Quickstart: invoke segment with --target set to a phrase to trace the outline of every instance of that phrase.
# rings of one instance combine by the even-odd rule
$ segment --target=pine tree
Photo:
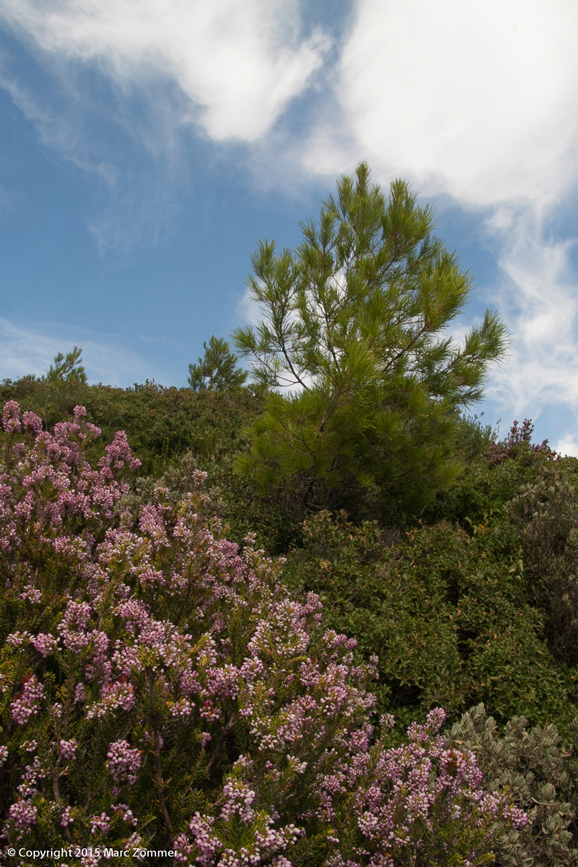
[[[236,356],[231,353],[228,342],[223,339],[219,339],[212,335],[208,344],[202,343],[205,351],[204,357],[198,357],[198,364],[190,364],[188,381],[193,391],[224,391],[240,387],[247,379],[248,373],[238,368]]]
[[[387,198],[379,187],[371,184],[369,167],[362,163],[353,177],[341,177],[336,194],[323,204],[318,222],[300,224],[304,242],[295,250],[277,254],[274,242],[260,242],[252,261],[254,274],[249,280],[253,300],[265,310],[266,318],[257,327],[237,328],[233,338],[241,354],[252,359],[256,379],[271,388],[264,413],[252,429],[252,453],[239,459],[239,470],[256,478],[265,491],[287,482],[310,508],[350,507],[368,496],[376,508],[419,508],[459,472],[451,447],[460,410],[480,398],[488,365],[504,354],[506,329],[496,314],[487,311],[482,324],[469,332],[460,348],[445,331],[466,304],[472,289],[472,277],[460,270],[457,260],[432,233],[434,223],[431,208],[418,206],[405,181],[393,181]]]
[[[82,349],[75,346],[72,351],[64,356],[63,353],[58,353],[54,358],[53,364],[49,367],[47,372],[41,379],[45,381],[59,383],[66,382],[77,382],[83,384],[87,384],[87,377],[84,367],[80,365]]]

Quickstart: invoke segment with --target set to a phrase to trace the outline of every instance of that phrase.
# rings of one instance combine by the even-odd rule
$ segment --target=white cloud
[[[210,3],[195,0],[7,0],[0,4],[0,24],[9,27],[53,78],[51,89],[40,91],[36,78],[27,82],[10,69],[10,55],[0,56],[0,83],[36,130],[41,141],[101,182],[103,196],[87,222],[101,253],[111,249],[129,250],[133,244],[156,240],[160,230],[175,219],[183,193],[196,172],[188,156],[189,132],[222,145],[251,145],[235,152],[235,159],[254,166],[256,176],[263,175],[263,141],[270,139],[265,159],[269,164],[269,181],[276,186],[280,176],[296,175],[296,160],[288,159],[285,172],[271,162],[272,140],[279,141],[275,123],[293,99],[314,83],[331,41],[319,29],[308,35],[301,34],[300,0],[214,0]],[[231,158],[227,147],[203,155],[208,159]],[[289,179],[284,188],[293,189]]]
[[[554,447],[555,451],[564,456],[569,456],[578,457],[578,443],[575,435],[569,434],[559,441]]]
[[[492,214],[486,221],[486,226],[491,232],[508,229],[511,227],[513,219],[513,214],[512,209],[505,207],[497,207]]]
[[[447,193],[468,205],[485,206],[520,200],[542,205],[556,201],[578,174],[578,51],[578,8],[572,0],[468,0],[359,0],[357,18],[341,57],[339,92],[344,118],[356,147],[382,175],[401,174],[417,184],[422,194]]]
[[[251,287],[247,286],[241,298],[236,305],[237,313],[240,321],[243,326],[251,326],[254,328],[265,319],[266,314],[266,310],[265,306],[255,301],[252,296],[252,291]]]
[[[118,338],[112,338],[109,343],[88,334],[84,328],[79,336],[78,329],[74,329],[54,323],[40,325],[19,325],[5,319],[0,319],[0,378],[16,379],[29,374],[43,375],[58,352],[69,352],[77,342],[82,346],[82,361],[90,383],[102,382],[125,387],[152,377],[161,382],[169,381],[162,371],[156,370],[149,371],[150,365],[137,354],[128,349],[118,347]]]
[[[196,0],[77,0],[3,0],[0,18],[57,63],[71,61],[97,64],[126,94],[160,79],[177,84],[189,101],[179,121],[195,120],[213,140],[237,139],[254,142],[269,130],[289,102],[307,86],[312,75],[321,65],[330,41],[319,31],[306,39],[301,38],[298,0],[214,0],[210,3]]]
[[[514,416],[531,415],[535,418],[548,406],[563,405],[578,413],[578,363],[577,340],[578,318],[578,281],[570,257],[572,242],[545,239],[545,230],[541,221],[524,212],[515,218],[509,230],[504,230],[500,260],[504,280],[493,300],[512,332],[509,356],[493,373],[488,390],[489,396]]]
[[[303,143],[272,137],[268,144],[279,157],[299,148],[304,171],[329,175],[350,170],[361,157],[368,158],[381,182],[400,174],[410,179],[424,196],[443,192],[466,204],[482,207],[522,200],[542,205],[556,201],[578,175],[578,51],[578,8],[573,0],[379,0],[360,0],[340,52],[328,54],[329,38],[318,30],[304,37],[299,0],[212,0],[3,0],[0,18],[60,74],[61,86],[70,88],[75,71],[87,65],[106,74],[121,98],[138,93],[157,119],[157,138],[143,127],[135,131],[152,151],[174,147],[175,129],[191,121],[215,142],[234,140],[256,144],[268,136],[291,101],[317,80],[314,74],[324,66],[316,121]],[[57,147],[62,134],[47,117],[32,118]],[[122,110],[109,106],[115,120],[122,122]]]

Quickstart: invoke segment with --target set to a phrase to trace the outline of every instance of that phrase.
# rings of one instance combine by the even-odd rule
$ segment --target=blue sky
[[[513,419],[534,418],[536,437],[578,456],[578,52],[578,5],[572,0],[434,0],[188,0],[2,0],[0,20],[0,378],[43,373],[56,353],[81,345],[89,381],[127,386],[153,378],[164,385],[186,386],[188,369],[212,334],[223,337],[256,315],[247,299],[245,282],[258,238],[269,238],[291,248],[299,242],[298,221],[314,217],[339,176],[367,159],[375,180],[386,186],[394,176],[407,178],[422,201],[434,205],[438,233],[476,278],[475,292],[455,336],[477,321],[488,306],[499,310],[512,333],[508,358],[490,373],[485,401],[476,410],[505,434]]]

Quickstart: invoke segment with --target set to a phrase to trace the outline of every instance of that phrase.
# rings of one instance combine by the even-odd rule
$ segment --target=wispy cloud
[[[118,174],[113,165],[99,158],[93,153],[89,142],[82,134],[79,124],[64,116],[52,111],[45,105],[41,105],[32,92],[7,71],[6,62],[0,62],[0,85],[8,94],[27,120],[34,124],[42,141],[46,144],[56,149],[83,171],[95,174],[110,187],[114,186]]]
[[[329,39],[318,30],[305,39],[301,36],[298,0],[246,0],[241,5],[235,0],[215,0],[211,3],[166,0],[161,5],[155,0],[5,0],[0,15],[8,25],[57,61],[92,62],[107,74],[125,94],[161,79],[176,83],[188,100],[179,121],[197,123],[211,139],[220,141],[233,138],[252,142],[266,133],[291,100],[307,86],[313,73],[318,69],[329,46]]]
[[[578,278],[572,266],[570,253],[577,240],[555,241],[548,239],[543,221],[524,211],[514,219],[509,227],[499,229],[502,247],[500,257],[503,280],[493,300],[505,320],[511,324],[512,336],[508,360],[493,375],[488,393],[498,404],[519,416],[530,413],[537,414],[540,410],[556,404],[563,404],[578,413]]]
[[[32,123],[41,142],[56,151],[80,170],[96,180],[101,193],[99,205],[88,219],[88,226],[101,253],[114,249],[125,251],[144,241],[156,242],[159,234],[178,213],[180,195],[189,178],[189,171],[167,107],[160,102],[154,113],[141,111],[138,117],[111,104],[106,123],[118,127],[120,134],[137,141],[141,151],[137,160],[128,161],[94,132],[88,110],[98,114],[100,107],[92,104],[91,93],[85,91],[71,79],[65,86],[68,100],[57,108],[50,106],[9,72],[8,63],[0,64],[0,85],[10,96],[25,118]],[[2,191],[0,187],[0,214],[2,209]]]
[[[216,0],[209,4],[193,0],[85,0],[8,0],[0,5],[0,22],[25,44],[54,82],[49,100],[10,72],[9,57],[0,66],[0,84],[35,128],[41,141],[101,182],[103,194],[88,223],[101,252],[114,248],[129,250],[134,244],[153,241],[178,213],[180,199],[195,173],[189,153],[192,136],[214,148],[212,155],[204,152],[202,159],[230,159],[229,147],[235,148],[234,160],[251,170],[251,151],[273,132],[275,124],[293,100],[310,87],[329,50],[331,39],[317,27],[304,34],[299,0]],[[287,141],[285,136],[281,147],[268,147],[278,155]],[[280,176],[276,165],[270,176]]]
[[[110,342],[90,336],[85,329],[75,329],[55,323],[46,323],[41,326],[16,324],[6,319],[0,319],[0,378],[14,379],[31,374],[38,376],[45,373],[57,353],[70,351],[75,343],[82,346],[82,357],[89,381],[93,383],[101,382],[126,387],[136,382],[143,382],[146,378],[164,382],[169,381],[162,370],[154,369],[141,356],[127,348],[119,348],[117,337],[111,337]]]
[[[522,201],[544,206],[558,201],[578,174],[578,117],[574,109],[578,98],[578,9],[571,0],[417,0],[358,0],[342,43],[329,53],[330,37],[319,29],[306,34],[299,0],[215,0],[210,4],[194,0],[36,0],[3,0],[0,20],[22,38],[70,91],[78,69],[91,69],[108,80],[115,94],[106,108],[158,156],[160,148],[179,151],[177,130],[189,125],[214,142],[242,142],[259,146],[266,138],[276,155],[299,154],[304,171],[331,175],[350,168],[363,156],[369,160],[381,179],[401,174],[415,184],[423,195],[448,194],[465,205],[492,207],[500,202]],[[13,80],[6,84],[16,101],[56,147],[77,148],[72,129],[63,130],[52,116],[29,104]],[[307,128],[276,138],[274,127],[292,101],[317,84],[317,105]],[[127,107],[132,99],[140,96],[145,115],[139,123]],[[87,94],[79,83],[77,103]]]

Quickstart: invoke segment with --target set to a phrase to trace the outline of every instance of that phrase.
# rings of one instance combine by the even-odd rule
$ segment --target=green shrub
[[[454,522],[458,521],[463,528],[470,528],[472,524],[486,523],[493,514],[501,511],[509,501],[518,495],[524,486],[536,483],[543,471],[558,465],[558,456],[544,442],[539,445],[531,443],[532,424],[526,421],[520,428],[515,421],[505,440],[495,444],[491,431],[471,420],[464,419],[458,430],[455,444],[456,452],[460,456],[463,470],[455,484],[439,492],[435,500],[420,514],[423,522],[430,525],[444,519]]]
[[[411,725],[404,745],[390,748],[387,736],[393,720],[385,716],[376,738],[370,719],[375,699],[366,689],[373,667],[355,665],[350,638],[322,628],[322,607],[314,593],[301,605],[279,586],[280,564],[271,562],[247,540],[243,551],[216,534],[219,524],[205,517],[209,505],[200,489],[182,499],[158,485],[150,502],[130,510],[127,479],[138,467],[124,433],[119,431],[96,466],[87,461],[87,445],[100,434],[77,406],[73,421],[56,424],[53,435],[43,430],[40,417],[9,401],[2,414],[0,509],[0,772],[1,861],[18,850],[58,850],[53,859],[72,858],[89,867],[124,853],[138,860],[141,849],[156,850],[150,862],[227,867],[254,865],[317,867],[412,867],[434,863],[440,867],[480,867],[491,859],[492,843],[498,832],[523,826],[528,819],[508,797],[485,792],[474,753],[446,747],[439,733],[446,716],[441,707],[429,712],[425,725]],[[195,473],[199,489],[206,474]]]
[[[71,416],[76,405],[86,406],[91,421],[102,429],[103,436],[99,448],[112,441],[118,428],[126,431],[133,450],[142,462],[141,474],[159,476],[173,463],[190,450],[202,464],[213,464],[245,447],[244,427],[261,411],[263,396],[251,389],[241,388],[231,392],[218,393],[211,391],[196,393],[188,388],[165,388],[153,382],[124,389],[100,385],[90,386],[77,382],[56,383],[23,379],[13,383],[6,381],[0,391],[3,401],[16,400],[26,410],[31,410],[40,415],[46,430],[52,430],[54,424]]]
[[[381,530],[375,521],[355,527],[342,512],[332,517],[327,511],[305,521],[303,532],[303,547],[290,553],[286,569],[287,581],[296,592],[319,591],[332,627],[356,637],[363,658],[378,654],[381,686],[378,692],[381,711],[393,711],[402,721],[423,717],[432,706],[442,705],[454,721],[469,707],[482,701],[503,724],[512,716],[524,714],[534,723],[556,720],[563,729],[577,712],[570,673],[553,659],[543,638],[543,616],[530,604],[521,573],[519,540],[506,520],[493,526],[477,525],[470,534],[444,521],[433,527],[419,526],[401,533]]]
[[[511,503],[508,512],[521,532],[526,580],[532,597],[546,617],[546,635],[551,652],[560,661],[570,666],[578,666],[578,462],[570,458],[545,472],[536,484],[526,487]]]
[[[514,798],[516,804],[527,812],[529,819],[528,825],[503,837],[496,848],[496,865],[516,867],[559,867],[578,864],[578,846],[576,816],[578,801],[576,786],[578,717],[574,721],[572,727],[574,738],[571,744],[564,744],[554,724],[528,729],[528,721],[522,717],[511,719],[501,734],[494,718],[486,714],[485,707],[481,704],[468,711],[446,736],[446,745],[465,750],[472,750],[476,755],[488,789],[500,792],[508,791]]]

